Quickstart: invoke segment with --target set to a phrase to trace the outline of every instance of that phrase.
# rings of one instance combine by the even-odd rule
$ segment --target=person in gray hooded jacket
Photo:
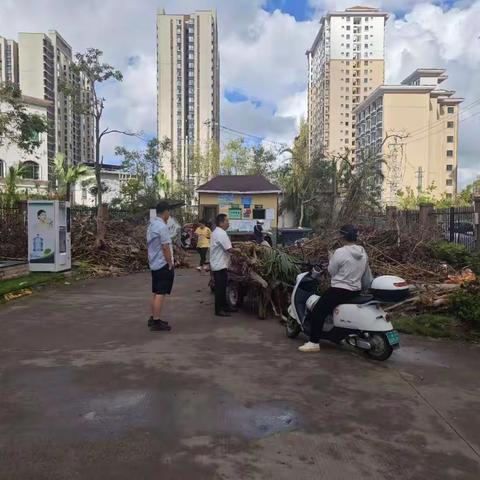
[[[344,245],[333,253],[330,259],[328,270],[331,277],[331,286],[321,297],[307,318],[311,325],[311,333],[309,341],[298,349],[303,352],[312,352],[320,350],[319,341],[326,317],[332,313],[335,307],[348,301],[360,293],[364,289],[369,288],[372,282],[372,276],[368,261],[368,256],[364,248],[356,244],[357,238],[357,231],[353,225],[346,225],[340,228],[340,234]]]

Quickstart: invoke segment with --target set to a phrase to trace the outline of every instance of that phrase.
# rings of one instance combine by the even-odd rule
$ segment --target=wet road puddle
[[[117,389],[106,387],[87,388],[76,381],[70,369],[62,368],[24,370],[9,377],[7,388],[14,393],[7,405],[16,412],[11,417],[12,427],[26,434],[33,433],[50,437],[91,438],[97,439],[114,435],[122,435],[134,429],[142,429],[158,436],[174,440],[202,435],[213,436],[236,436],[248,439],[257,439],[301,428],[302,420],[297,411],[288,403],[277,400],[266,402],[244,404],[223,389],[207,384],[190,386],[188,379],[179,380],[178,376],[173,380],[164,376],[159,383],[148,388]]]

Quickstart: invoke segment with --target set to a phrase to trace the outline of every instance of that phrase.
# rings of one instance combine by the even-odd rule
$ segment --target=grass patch
[[[480,341],[480,332],[470,330],[460,321],[453,316],[447,315],[425,314],[414,316],[401,316],[393,319],[392,322],[394,326],[399,332],[435,338],[445,338],[458,339],[477,342]]]
[[[7,280],[0,281],[0,298],[2,298],[5,294],[18,292],[24,289],[40,285],[58,282],[63,280],[66,278],[62,272],[35,272],[28,275]]]

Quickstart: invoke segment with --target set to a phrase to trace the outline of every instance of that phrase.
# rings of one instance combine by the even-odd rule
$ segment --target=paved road
[[[212,317],[212,299],[206,286],[206,278],[193,271],[181,271],[178,278],[166,315],[175,328],[171,333],[148,332],[145,323],[144,297],[149,293],[148,274],[93,281],[48,290],[0,308],[0,480],[129,479],[193,480],[231,479],[316,479],[339,480],[480,479],[480,347],[403,337],[403,347],[387,363],[374,363],[354,354],[328,345],[317,355],[303,355],[295,351],[299,341],[287,340],[276,320],[261,321],[246,313],[227,319]]]

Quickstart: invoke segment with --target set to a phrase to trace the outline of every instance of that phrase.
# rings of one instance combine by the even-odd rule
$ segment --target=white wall
[[[73,188],[73,203],[76,205],[87,206],[92,207],[96,205],[96,197],[90,193],[90,188],[95,185],[95,176],[92,168],[91,173],[81,179]],[[108,188],[107,192],[103,193],[102,198],[102,202],[109,204],[112,200],[121,196],[121,187],[123,182],[131,176],[115,171],[101,171],[101,178]],[[89,182],[88,186],[84,187],[81,185],[88,180]]]
[[[330,53],[331,59],[339,59],[344,60],[353,58],[354,30],[354,16],[333,16],[330,20],[330,36],[331,48]],[[360,43],[361,47],[361,58],[367,60],[376,60],[384,58],[384,29],[385,21],[384,17],[376,16],[371,17],[367,16],[361,16],[361,39]],[[346,48],[348,43],[351,48]],[[368,48],[365,48],[365,44],[368,44]],[[368,31],[364,30],[368,26]],[[368,34],[368,39],[364,38]]]
[[[13,144],[4,144],[0,145],[0,158],[4,163],[4,171],[5,175],[10,166],[16,166],[27,161],[32,161],[38,164],[39,168],[39,179],[35,180],[21,179],[18,184],[19,189],[31,192],[42,191],[46,190],[48,183],[48,167],[47,144],[47,133],[45,132],[40,135],[41,144],[34,152],[30,154],[23,151]],[[26,105],[27,114],[35,114],[46,117],[46,107],[31,105]],[[0,185],[4,182],[0,177]]]

